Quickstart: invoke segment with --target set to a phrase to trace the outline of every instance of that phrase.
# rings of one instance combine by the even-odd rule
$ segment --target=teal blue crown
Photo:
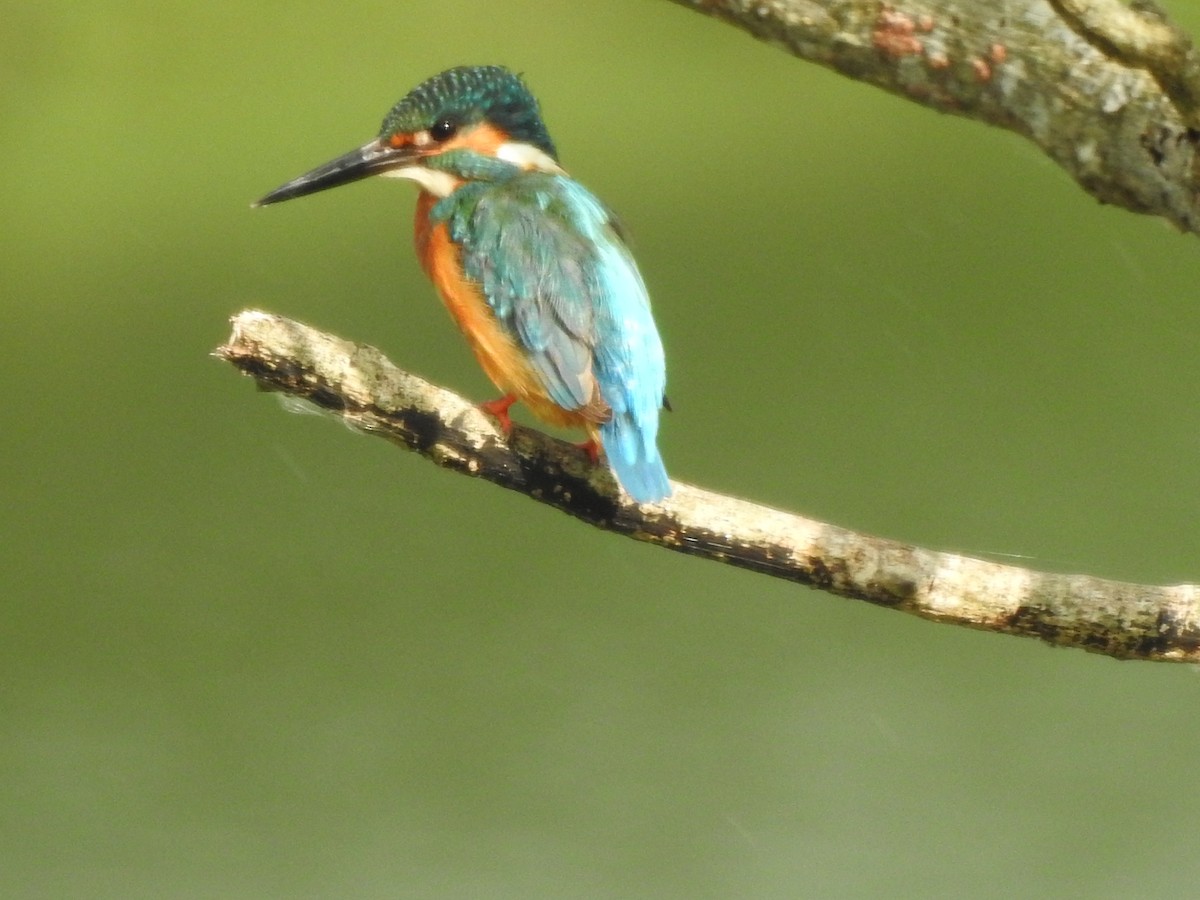
[[[537,101],[519,77],[501,66],[464,66],[450,69],[430,78],[416,87],[393,107],[383,121],[380,136],[385,139],[396,133],[410,133],[429,129],[437,123],[446,122],[458,128],[486,121],[493,124],[510,136],[512,140],[534,145],[557,161],[557,153],[540,115]]]

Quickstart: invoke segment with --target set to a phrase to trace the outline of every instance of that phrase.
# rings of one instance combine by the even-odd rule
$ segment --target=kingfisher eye
[[[458,128],[457,123],[448,118],[444,118],[437,121],[429,130],[430,136],[437,141],[445,141],[454,135]]]

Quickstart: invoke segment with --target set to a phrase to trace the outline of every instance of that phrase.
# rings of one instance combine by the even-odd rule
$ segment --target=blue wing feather
[[[447,223],[450,235],[461,250],[465,274],[479,284],[497,319],[527,353],[552,402],[570,411],[588,407],[596,387],[612,414],[600,426],[601,441],[616,476],[628,493],[639,501],[660,499],[670,493],[669,481],[656,445],[659,413],[665,390],[665,358],[643,281],[606,208],[582,186],[565,176],[529,172],[503,181],[469,183],[435,205],[432,216]]]

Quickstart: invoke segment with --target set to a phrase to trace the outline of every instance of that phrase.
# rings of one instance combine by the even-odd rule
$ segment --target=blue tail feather
[[[666,470],[656,445],[654,435],[648,435],[634,423],[628,415],[617,414],[601,427],[601,441],[609,464],[622,488],[637,502],[653,502],[661,500],[670,495],[671,487]]]

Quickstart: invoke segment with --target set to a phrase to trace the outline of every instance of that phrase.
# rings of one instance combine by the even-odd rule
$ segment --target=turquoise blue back
[[[666,375],[664,354],[642,278],[607,209],[583,186],[563,175],[522,172],[506,178],[469,182],[433,207],[432,218],[446,223],[452,240],[460,247],[465,274],[480,285],[498,320],[526,352],[552,401],[568,410],[581,409],[590,399],[592,376],[613,415],[599,429],[607,459],[623,488],[637,501],[654,501],[670,494],[670,483],[656,445],[659,415],[664,399]]]

